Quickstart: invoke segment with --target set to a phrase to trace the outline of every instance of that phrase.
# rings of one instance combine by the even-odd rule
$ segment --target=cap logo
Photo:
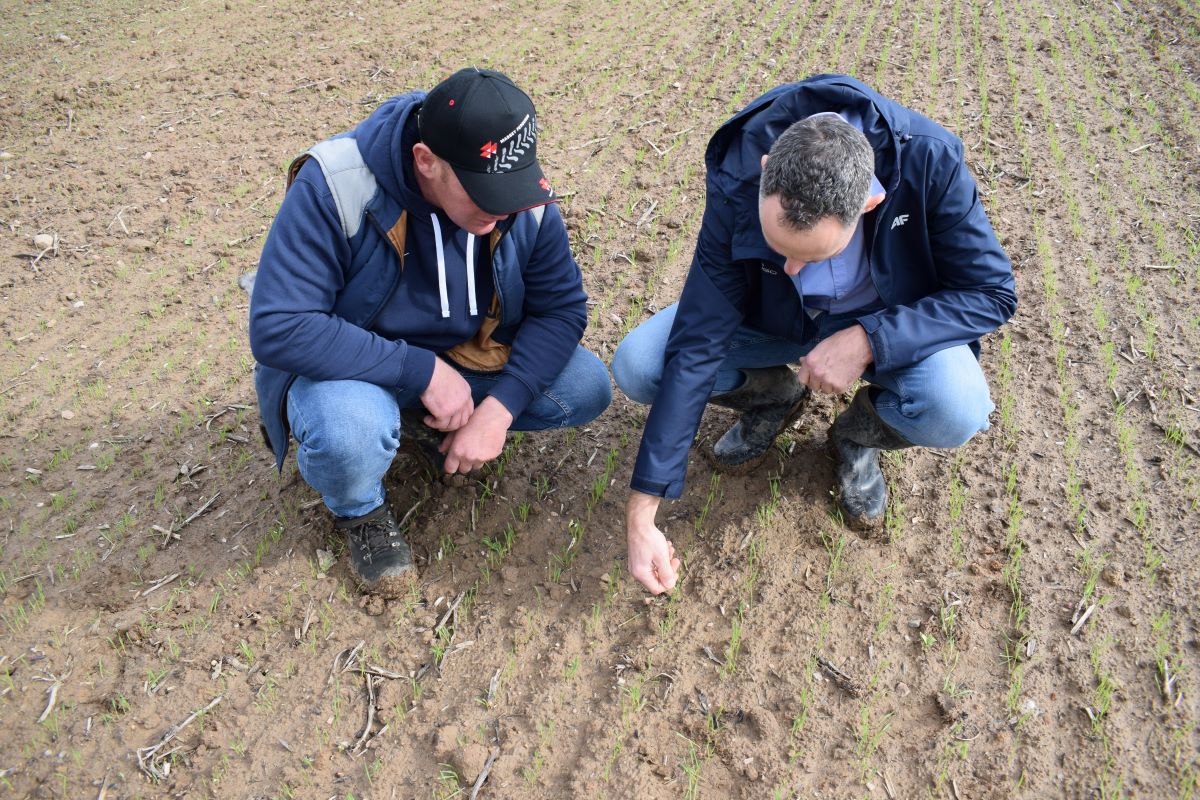
[[[498,147],[495,142],[490,141],[481,147],[480,156],[486,159],[496,155]]]
[[[554,193],[548,180],[543,176],[539,181],[539,186],[545,191],[552,197]]]
[[[533,115],[527,114],[518,126],[501,139],[499,147],[490,142],[488,143],[492,148],[492,159],[486,168],[488,173],[506,172],[511,170],[518,162],[536,143],[536,121]],[[488,146],[481,149],[481,156],[486,151]]]

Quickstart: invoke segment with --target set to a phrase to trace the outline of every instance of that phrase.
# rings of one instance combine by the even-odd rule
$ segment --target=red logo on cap
[[[539,180],[539,184],[541,188],[547,192],[552,193],[551,187],[547,179],[544,177]]]
[[[480,154],[481,157],[486,159],[495,155],[497,151],[497,143],[490,141],[482,146]]]

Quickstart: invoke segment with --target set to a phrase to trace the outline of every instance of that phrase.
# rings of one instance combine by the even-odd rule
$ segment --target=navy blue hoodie
[[[258,364],[256,375],[261,414],[280,465],[287,451],[286,391],[297,375],[316,380],[360,380],[414,394],[424,391],[432,375],[435,355],[475,336],[496,295],[501,307],[494,339],[513,348],[491,393],[515,417],[558,376],[579,343],[586,325],[586,299],[579,269],[570,252],[566,229],[555,204],[546,207],[539,226],[527,210],[498,223],[502,236],[491,253],[487,238],[470,237],[422,197],[410,175],[413,143],[417,141],[414,115],[425,95],[417,92],[388,100],[350,134],[378,185],[348,239],[331,192],[315,158],[304,165],[287,193],[264,245],[250,308],[250,344]],[[403,210],[408,212],[403,271],[389,235]],[[443,269],[439,271],[433,216],[443,242]],[[469,238],[475,267],[469,279],[466,258]]]
[[[758,217],[760,162],[778,136],[794,122],[819,112],[850,110],[863,121],[863,132],[875,151],[875,174],[887,191],[884,202],[863,218],[872,281],[885,307],[857,318],[869,337],[877,373],[907,367],[943,349],[968,343],[978,355],[978,338],[1007,322],[1017,307],[1012,267],[986,216],[957,137],[929,119],[887,99],[854,78],[842,75],[818,75],[801,82],[780,86],[757,99],[717,130],[706,150],[706,205],[693,259],[667,346],[661,383],[646,424],[630,486],[647,494],[675,498],[682,493],[689,450],[730,338],[740,324],[804,344],[816,331],[790,278],[783,271],[784,259],[767,246]]]

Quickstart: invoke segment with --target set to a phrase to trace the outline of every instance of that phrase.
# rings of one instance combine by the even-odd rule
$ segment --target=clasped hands
[[[426,389],[419,397],[429,412],[424,419],[427,426],[447,433],[438,449],[445,455],[445,471],[450,474],[459,473],[465,474],[498,456],[503,448],[507,431],[513,420],[512,414],[495,398],[487,397],[476,407],[473,402],[470,386],[456,370],[440,358],[436,358],[433,375]]]

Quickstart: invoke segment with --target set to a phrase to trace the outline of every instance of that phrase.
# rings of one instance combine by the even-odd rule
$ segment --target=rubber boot
[[[888,503],[887,484],[879,464],[879,451],[904,449],[913,446],[880,418],[871,399],[869,388],[864,387],[857,392],[848,408],[839,415],[831,427],[829,439],[837,457],[837,477],[839,485],[839,503],[846,523],[857,530],[874,530],[882,527]]]
[[[747,471],[758,465],[766,455],[778,435],[798,418],[810,394],[808,387],[800,384],[790,368],[782,366],[741,370],[745,377],[743,384],[737,388],[709,398],[709,403],[741,412],[741,417],[713,446],[711,457],[719,469],[738,472]]]

